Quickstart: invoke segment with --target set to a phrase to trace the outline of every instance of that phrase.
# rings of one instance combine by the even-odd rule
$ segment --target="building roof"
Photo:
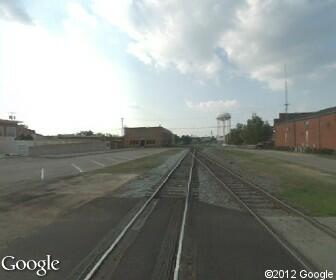
[[[124,127],[125,130],[131,129],[131,130],[150,129],[158,129],[163,130],[167,132],[172,133],[171,131],[161,126],[156,126],[152,127]]]
[[[21,123],[21,121],[11,120],[0,119],[0,124],[7,124],[18,125],[16,124]]]
[[[335,107],[331,107],[318,111],[313,112],[293,113],[280,113],[278,119],[274,119],[274,124],[286,122],[290,121],[294,121],[301,120],[310,119],[315,117],[319,117],[324,115],[335,114],[336,112],[336,105]]]

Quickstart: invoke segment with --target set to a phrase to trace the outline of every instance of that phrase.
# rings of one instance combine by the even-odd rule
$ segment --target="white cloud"
[[[22,22],[20,23],[28,24],[32,24],[32,20],[25,10],[18,5],[17,1],[11,0],[0,0],[0,18],[3,18],[7,20],[16,20]]]
[[[212,112],[219,113],[224,111],[228,109],[236,108],[239,105],[237,100],[233,99],[234,100],[211,100],[203,102],[195,103],[191,101],[186,101],[186,104],[188,108],[193,109],[204,112]]]
[[[290,82],[294,82],[301,78],[306,78],[324,65],[336,60],[335,39],[332,35],[330,27],[336,24],[336,1],[323,1],[301,0],[297,1],[287,0],[280,1],[274,0],[247,0],[246,5],[236,11],[236,26],[224,33],[221,44],[232,63],[238,66],[241,71],[246,73],[252,78],[265,83],[274,90],[283,89],[284,85],[284,64],[286,64],[289,71]]]
[[[104,18],[113,25],[117,27],[128,34],[131,39],[128,49],[130,53],[146,64],[152,65],[156,67],[174,67],[184,74],[193,74],[198,78],[204,80],[215,78],[223,67],[220,56],[217,52],[218,44],[222,33],[230,24],[230,15],[241,1],[195,0],[190,0],[182,1],[178,0],[162,1],[157,0],[127,1],[92,0],[93,4],[93,11],[98,15]]]
[[[301,78],[307,78],[314,72],[324,69],[322,66],[336,61],[336,40],[331,27],[336,25],[336,1],[294,0],[233,0],[229,1],[221,0],[172,0],[166,1],[156,0],[126,1],[92,0],[93,11],[113,25],[128,34],[131,40],[127,50],[144,63],[158,67],[174,67],[184,74],[193,74],[199,79],[206,80],[220,77],[231,72],[235,72],[266,84],[273,90],[283,89],[283,66],[287,64],[290,84],[296,82]],[[325,75],[322,70],[318,75]],[[335,69],[329,67],[330,72]]]

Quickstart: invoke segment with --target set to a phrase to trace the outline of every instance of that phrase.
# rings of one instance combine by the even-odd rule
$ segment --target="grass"
[[[96,174],[102,173],[121,174],[141,174],[146,172],[162,164],[171,156],[181,151],[181,149],[170,149],[170,150],[160,153],[152,155],[142,158],[118,164],[94,171],[92,171]]]
[[[307,213],[316,216],[336,216],[336,178],[335,174],[326,173],[284,161],[242,151],[234,150],[225,150],[221,149],[222,156],[228,156],[235,160],[241,167],[253,176],[264,176],[271,180],[276,187],[275,195],[281,199],[298,208],[302,209]]]
[[[324,154],[315,154],[318,156],[324,158],[332,159],[336,160],[336,154],[330,154],[332,155]]]

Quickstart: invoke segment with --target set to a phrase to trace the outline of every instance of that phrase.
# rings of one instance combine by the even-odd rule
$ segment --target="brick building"
[[[275,147],[287,147],[299,149],[311,148],[312,149],[327,149],[336,150],[336,106],[315,112],[299,113],[280,113],[279,118],[274,120],[275,138]]]
[[[128,127],[124,128],[124,147],[158,147],[169,146],[174,144],[174,136],[172,132],[160,126],[156,127],[140,127],[130,128]]]

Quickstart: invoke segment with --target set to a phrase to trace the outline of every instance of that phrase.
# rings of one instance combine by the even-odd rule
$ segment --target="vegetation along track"
[[[307,259],[281,235],[275,231],[269,222],[265,219],[265,215],[293,215],[302,217],[327,234],[335,238],[335,232],[321,224],[314,219],[307,216],[298,210],[288,205],[265,191],[255,184],[249,182],[240,176],[234,173],[221,164],[201,152],[197,152],[195,155],[195,160],[207,170],[232,196],[237,201],[239,205],[255,218],[273,237],[283,247],[308,271],[313,271],[317,268]]]
[[[183,212],[179,217],[181,217],[179,226],[177,228],[175,242],[170,247],[171,254],[169,264],[165,272],[166,278],[175,280],[179,279],[179,271],[184,235],[185,226],[186,222],[189,205],[189,201],[192,196],[191,183],[193,174],[194,160],[194,155],[191,151],[184,155],[166,176],[161,183],[148,198],[137,212],[133,216],[119,234],[116,239],[112,241],[110,245],[101,256],[87,267],[78,278],[79,279],[87,280],[96,278],[95,277],[103,267],[109,256],[113,254],[113,253],[126,237],[131,228],[139,221],[148,209],[152,207],[155,201],[161,198],[178,199],[184,201],[184,207],[181,208]]]
[[[288,213],[287,214],[301,217],[319,229],[333,238],[336,239],[336,231],[318,221],[312,217],[308,216],[299,210],[289,205],[266,191],[261,187],[249,181],[226,167],[222,164],[203,153],[198,153],[198,159],[208,166],[215,174],[219,176],[222,181],[232,190],[234,194],[250,208],[260,213],[271,210],[280,214]]]

